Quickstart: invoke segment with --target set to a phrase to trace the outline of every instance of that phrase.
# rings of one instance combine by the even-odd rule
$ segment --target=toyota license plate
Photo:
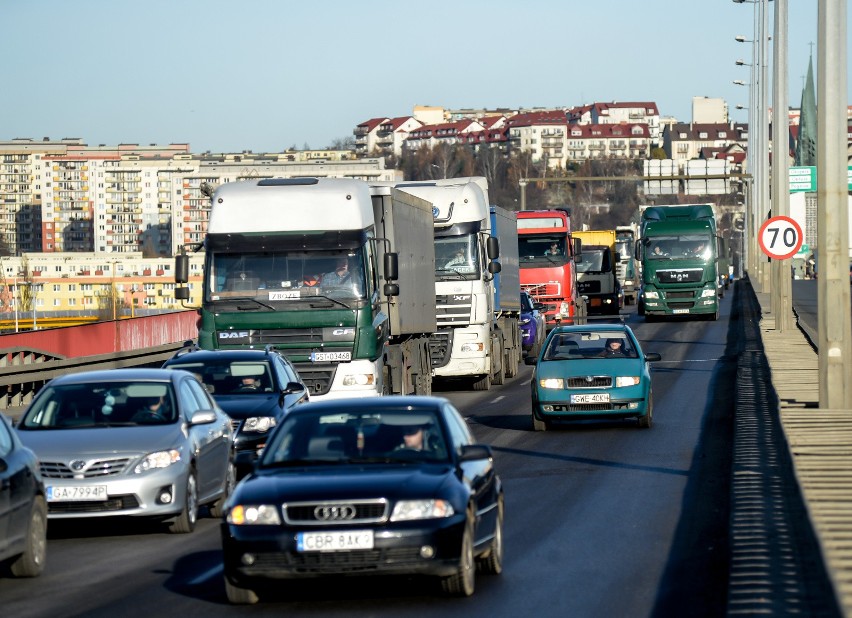
[[[91,486],[46,486],[46,497],[48,502],[75,501],[103,501],[107,499],[107,489],[106,485],[95,485]]]
[[[607,403],[611,402],[609,393],[599,393],[597,394],[575,394],[571,395],[571,403],[574,404]]]
[[[317,552],[363,550],[373,549],[374,543],[373,530],[361,530],[359,531],[305,532],[297,533],[297,551],[302,552]]]

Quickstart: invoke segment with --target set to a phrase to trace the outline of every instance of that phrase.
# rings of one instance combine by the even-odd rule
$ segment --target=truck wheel
[[[490,374],[486,374],[480,378],[474,380],[473,385],[473,389],[477,391],[486,391],[490,389],[491,385],[491,378]]]
[[[518,348],[515,347],[508,350],[506,365],[505,368],[505,377],[512,378],[516,376],[518,372],[518,367],[520,360],[520,353]]]

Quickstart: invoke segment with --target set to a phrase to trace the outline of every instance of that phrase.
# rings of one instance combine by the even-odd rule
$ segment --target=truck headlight
[[[702,292],[701,296],[702,298],[707,297],[712,297],[716,295],[717,291],[714,289],[704,289]]]
[[[564,388],[564,380],[560,378],[547,378],[545,379],[540,379],[539,384],[541,388],[550,389],[560,389]]]
[[[634,386],[640,384],[640,376],[616,376],[616,387],[621,387]]]
[[[466,343],[461,346],[461,352],[480,352],[484,350],[484,344],[479,342],[472,343]]]
[[[362,386],[374,384],[374,376],[371,372],[370,374],[350,374],[343,377],[342,384],[345,386]]]
[[[649,290],[647,290],[643,293],[645,298],[659,299],[659,295],[657,291]]]
[[[226,520],[229,524],[238,525],[281,525],[281,520],[276,507],[273,505],[236,505],[229,510]]]

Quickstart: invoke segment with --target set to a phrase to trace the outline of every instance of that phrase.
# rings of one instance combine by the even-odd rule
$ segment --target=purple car
[[[545,317],[541,312],[542,305],[533,301],[527,292],[521,290],[521,321],[522,343],[523,350],[527,352],[532,356],[538,356],[540,350],[546,335]]]

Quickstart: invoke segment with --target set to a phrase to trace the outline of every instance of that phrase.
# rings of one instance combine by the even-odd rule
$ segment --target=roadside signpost
[[[764,222],[758,232],[758,242],[763,253],[772,259],[781,260],[793,257],[801,248],[803,241],[803,234],[800,226],[793,218],[786,216],[774,216]]]

